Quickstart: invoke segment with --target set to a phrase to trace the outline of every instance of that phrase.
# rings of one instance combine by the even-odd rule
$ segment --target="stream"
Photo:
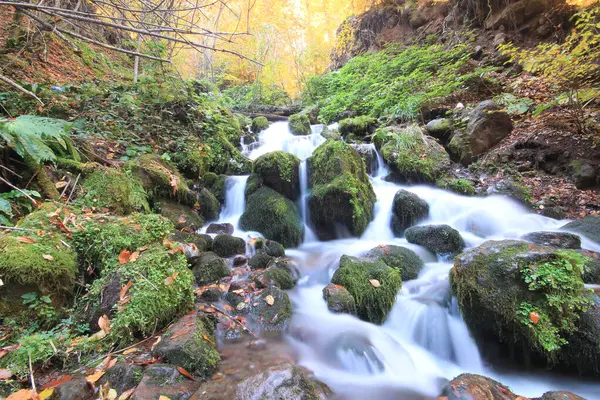
[[[404,186],[384,181],[388,171],[375,147],[371,147],[376,165],[372,169],[371,180],[377,199],[374,218],[361,238],[344,237],[333,241],[320,242],[306,224],[308,217],[308,192],[306,160],[325,139],[320,134],[322,126],[313,126],[311,136],[292,136],[286,122],[276,122],[260,134],[258,142],[243,146],[243,153],[253,160],[267,153],[280,150],[291,153],[300,158],[301,195],[298,204],[306,228],[304,242],[299,248],[286,250],[286,254],[296,260],[303,275],[296,288],[288,292],[294,305],[294,315],[287,340],[302,364],[345,399],[420,399],[437,396],[447,381],[465,372],[475,373],[493,378],[510,387],[513,392],[523,396],[537,397],[550,390],[567,390],[591,400],[600,398],[600,383],[554,374],[518,371],[499,371],[483,360],[460,315],[456,301],[451,297],[448,276],[453,262],[438,258],[421,247],[394,236],[390,226],[393,197],[400,188],[415,193],[430,205],[430,217],[421,224],[447,224],[459,230],[469,249],[491,239],[516,239],[526,233],[538,231],[556,231],[567,222],[555,220],[532,213],[516,202],[504,196],[466,197],[428,186]],[[362,256],[369,250],[382,244],[404,246],[416,252],[427,263],[417,279],[405,282],[384,325],[378,326],[348,315],[329,312],[321,290],[329,283],[342,255]],[[237,224],[245,208],[244,190],[248,176],[233,176],[228,178],[225,204],[219,223],[232,223],[236,228],[235,235],[246,238],[253,233],[240,231]],[[600,247],[582,237],[582,248],[600,252]]]

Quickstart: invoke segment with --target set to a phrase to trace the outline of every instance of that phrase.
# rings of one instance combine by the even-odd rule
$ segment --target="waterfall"
[[[249,176],[229,176],[226,181],[226,188],[225,205],[221,213],[219,221],[221,223],[230,223],[237,228],[239,219],[245,210],[245,188]]]
[[[308,187],[307,160],[303,160],[300,164],[299,170],[300,180],[300,211],[304,226],[305,230],[304,237],[304,243],[308,243],[318,241],[316,236],[309,226],[308,203],[309,194]]]

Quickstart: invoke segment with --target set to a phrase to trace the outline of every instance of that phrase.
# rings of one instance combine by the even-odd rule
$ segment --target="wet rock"
[[[236,390],[235,400],[275,399],[282,400],[308,400],[327,399],[327,394],[331,392],[325,385],[309,377],[306,371],[294,365],[286,363],[278,366],[272,367],[258,374],[247,379],[239,384]]]
[[[487,189],[487,195],[502,195],[510,197],[522,203],[522,204],[529,205],[532,197],[531,190],[527,187],[521,184],[508,179],[504,179],[494,184]]]
[[[245,256],[236,256],[233,261],[233,266],[235,267],[239,267],[244,265],[247,264],[248,260]]]
[[[377,247],[370,250],[365,257],[378,259],[382,261],[387,265],[400,271],[403,282],[404,281],[416,279],[424,266],[424,263],[418,255],[411,250],[404,247],[391,245]]]
[[[371,375],[383,372],[385,368],[383,361],[382,363],[383,356],[371,342],[368,338],[357,333],[351,332],[345,332],[332,339],[326,350],[329,354],[329,357],[336,361],[338,367],[353,373],[357,373],[357,369],[364,373]],[[412,399],[412,397],[400,397],[403,399]],[[411,368],[408,364],[406,368]],[[407,363],[411,362],[407,360]]]
[[[258,297],[254,298],[250,307],[250,313],[260,326],[261,331],[284,331],[288,328],[292,315],[292,306],[288,295],[277,287],[271,286]]]
[[[377,324],[383,323],[394,304],[396,295],[402,286],[400,271],[389,267],[383,261],[364,258],[352,257],[345,255],[340,258],[340,264],[332,278],[331,283],[343,286],[354,297],[359,318]]]
[[[202,178],[202,182],[207,189],[211,191],[220,203],[224,203],[225,199],[226,191],[226,185],[227,175],[218,175],[212,172],[207,172]]]
[[[331,283],[323,289],[323,296],[327,304],[329,310],[335,313],[345,313],[355,315],[357,314],[355,301],[351,294],[344,287]]]
[[[277,241],[286,247],[293,248],[298,246],[302,241],[304,231],[304,227],[300,219],[297,206],[291,201],[270,188],[263,186],[250,195],[247,199],[247,203],[245,211],[240,220],[240,225],[242,229],[249,231],[256,231],[269,238]]]
[[[439,119],[435,119],[427,123],[426,128],[428,134],[435,138],[439,139],[443,143],[447,143],[448,140],[454,129],[451,120],[446,118],[441,118]]]
[[[401,189],[396,194],[393,201],[391,226],[394,233],[397,237],[403,235],[405,230],[410,227],[415,225],[429,216],[429,205],[415,194],[411,192]]]
[[[551,218],[558,220],[560,220],[565,219],[566,215],[563,209],[559,206],[550,206],[548,207],[544,207],[544,208],[540,210],[540,214],[546,217]]]
[[[361,157],[365,165],[366,171],[369,175],[374,174],[376,171],[378,166],[377,163],[377,158],[374,147],[370,144],[355,144],[351,146],[353,146]]]
[[[283,245],[273,240],[266,239],[268,240],[258,240],[255,246],[257,252],[264,252],[270,256],[275,257],[285,257],[285,249]]]
[[[203,291],[201,295],[201,299],[207,302],[212,302],[210,303],[218,302],[221,298],[221,292],[218,288],[214,287],[210,287]]]
[[[218,220],[220,212],[220,207],[219,202],[213,193],[204,187],[200,192],[198,196],[198,203],[200,207],[199,211],[206,221],[213,221]]]
[[[264,252],[258,252],[249,260],[248,265],[253,269],[263,269],[267,268],[270,263],[276,258],[274,257],[273,257]]]
[[[339,122],[339,131],[342,137],[347,140],[360,140],[374,133],[377,127],[378,123],[377,119],[369,116],[359,116],[357,117],[344,119]]]
[[[311,132],[310,121],[308,115],[304,114],[295,114],[290,116],[288,120],[289,124],[289,129],[293,135],[302,136],[309,135]]]
[[[182,243],[194,244],[200,252],[208,251],[212,251],[213,247],[213,239],[210,235],[204,234],[197,234],[181,232],[176,230],[169,235],[169,239],[172,241]]]
[[[409,243],[417,244],[422,246],[434,253],[441,255],[455,255],[459,253],[464,249],[465,245],[464,241],[458,231],[447,225],[429,225],[423,226],[412,227],[406,230],[405,237]]]
[[[123,363],[118,363],[107,371],[98,382],[97,386],[107,386],[115,390],[119,394],[136,387],[139,383],[144,369],[140,366]]]
[[[235,308],[235,314],[246,314],[250,312],[250,308],[247,299],[247,294],[252,293],[256,290],[255,283],[251,279],[242,280],[232,281],[229,288],[228,292],[225,296],[226,301],[233,307]]]
[[[459,161],[465,165],[472,163],[479,156],[485,153],[491,149],[510,134],[514,127],[510,116],[505,112],[498,105],[492,101],[484,101],[478,105],[476,109],[470,112],[469,117],[469,121],[465,132],[455,134],[450,141],[449,148],[452,153]]]
[[[224,259],[212,252],[203,252],[198,256],[191,259],[190,263],[192,267],[192,271],[199,286],[206,284],[215,282],[230,275],[231,271]]]
[[[295,285],[295,281],[293,276],[288,269],[280,267],[278,263],[268,268],[263,272],[255,277],[254,280],[259,288],[266,288],[271,286],[275,286],[281,289],[286,290],[292,289]]]
[[[194,232],[199,229],[204,225],[204,221],[200,215],[191,207],[167,200],[162,200],[159,202],[160,214],[170,220],[175,226],[176,230],[185,230],[189,232]]]
[[[600,285],[600,253],[595,252],[586,250],[577,250],[578,253],[585,257],[585,264],[583,268],[583,273],[582,278],[585,284],[595,284]]]
[[[533,232],[522,236],[522,239],[540,246],[568,249],[581,249],[581,240],[579,236],[573,234],[562,232]]]
[[[253,133],[257,134],[264,130],[268,128],[270,124],[267,118],[263,116],[258,116],[260,117],[257,117],[252,120],[251,129]]]
[[[245,254],[246,248],[246,244],[244,239],[237,237],[225,234],[219,234],[214,238],[213,243],[213,249],[216,254],[222,257],[229,257],[241,254]]]
[[[574,160],[569,165],[569,173],[578,189],[588,189],[592,187],[596,186],[598,176],[595,165],[591,161],[585,160]]]
[[[83,376],[77,376],[67,382],[66,382],[55,388],[50,400],[89,400],[94,398],[94,391],[92,387]]]
[[[516,400],[518,396],[511,392],[509,388],[494,380],[483,376],[471,374],[462,374],[451,381],[442,392],[442,396],[446,396],[450,400],[487,400],[491,399],[498,400]]]
[[[253,172],[261,177],[263,184],[269,187],[290,200],[295,201],[300,197],[300,183],[299,170],[300,162],[299,158],[292,154],[281,151],[276,151],[264,155],[255,160],[253,164]]]
[[[337,141],[341,140],[341,136],[338,129],[334,129],[330,128],[326,125],[325,125],[321,134],[325,139],[329,139]]]
[[[195,313],[186,315],[168,329],[162,337],[159,343],[153,351],[153,356],[164,360],[175,365],[183,368],[190,373],[201,379],[208,379],[216,369],[220,358],[219,354],[215,346],[214,326],[212,321],[206,317],[200,317]]]
[[[343,232],[350,235],[359,236],[364,232],[373,215],[376,198],[365,169],[364,163],[355,149],[346,143],[329,140],[316,149],[312,156],[308,160],[308,170],[309,184],[312,188],[308,203],[310,223],[316,235],[322,240],[331,240],[336,238]]]
[[[200,384],[198,381],[193,381],[185,377],[178,371],[176,366],[167,364],[155,364],[148,367],[144,372],[142,380],[134,392],[131,398],[133,400],[159,400],[163,395],[171,400],[183,400],[188,398],[196,391]]]
[[[564,391],[553,391],[555,392],[550,392],[544,393],[544,395],[540,398],[536,400],[585,400],[584,398],[577,395],[573,393]]]
[[[227,234],[232,235],[234,231],[234,228],[232,224],[227,223],[215,224],[213,223],[208,226],[206,233],[211,234]]]
[[[117,304],[120,299],[120,292],[122,287],[121,282],[121,275],[116,273],[101,290],[100,303],[98,308],[90,307],[86,313],[86,318],[92,330],[96,331],[100,329],[98,325],[98,320],[102,315],[106,315],[110,318],[113,317],[115,310],[114,306]]]
[[[600,216],[591,215],[582,219],[575,221],[569,223],[560,228],[562,230],[569,231],[584,236],[588,239],[600,245]]]

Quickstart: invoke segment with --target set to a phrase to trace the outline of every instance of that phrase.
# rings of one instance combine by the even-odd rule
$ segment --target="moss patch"
[[[146,192],[139,179],[128,171],[124,172],[116,169],[108,168],[91,173],[82,183],[85,193],[80,198],[85,205],[100,208],[108,208],[109,210],[122,215],[137,211],[149,211],[149,207]]]
[[[388,246],[377,247],[369,251],[366,256],[368,258],[373,258],[381,260],[390,267],[401,271],[401,276],[403,281],[411,280],[417,278],[419,273],[424,267],[424,263],[416,253],[409,249],[400,246],[386,245]]]
[[[289,117],[289,127],[291,132],[295,135],[299,135],[303,136],[308,135],[311,133],[310,121],[308,115],[304,114],[295,114]]]
[[[436,186],[440,188],[454,192],[463,195],[472,196],[476,194],[475,187],[471,181],[467,179],[463,178],[457,178],[443,177],[436,180]]]
[[[217,199],[220,203],[224,203],[225,199],[226,191],[226,183],[227,175],[218,175],[212,172],[207,172],[202,178],[202,182],[205,188],[212,192]]]
[[[170,198],[189,205],[194,205],[195,197],[189,188],[185,180],[175,166],[168,163],[155,154],[148,154],[140,157],[137,163],[131,163],[126,166],[127,169],[131,169],[140,179],[144,188],[148,194],[155,198]]]
[[[262,179],[263,183],[292,201],[296,201],[300,194],[300,185],[299,170],[300,160],[292,154],[281,151],[277,151],[263,155],[253,162],[253,173],[259,175]]]
[[[360,117],[349,118],[339,121],[339,131],[341,135],[345,138],[361,139],[370,134],[374,133],[377,127],[377,119],[369,116],[358,116]]]
[[[266,117],[262,116],[260,116],[253,119],[251,125],[251,131],[257,134],[262,131],[268,128],[270,124]]]

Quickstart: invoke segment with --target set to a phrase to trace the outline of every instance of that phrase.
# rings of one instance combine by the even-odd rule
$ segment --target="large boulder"
[[[569,249],[581,249],[581,238],[577,235],[565,232],[533,232],[522,236],[522,239],[537,245],[556,248]]]
[[[450,158],[444,147],[433,138],[424,134],[422,129],[415,124],[403,129],[380,131],[389,133],[385,137],[383,133],[378,135],[388,139],[381,148],[381,155],[390,168],[390,174],[386,179],[400,183],[433,183],[450,168]]]
[[[462,163],[466,165],[470,164],[479,156],[487,152],[505,138],[510,135],[514,126],[510,116],[492,101],[486,101],[479,104],[477,108],[471,111],[469,115],[466,131],[455,134],[450,141],[449,148],[453,155]]]
[[[195,257],[190,260],[190,264],[192,265],[192,271],[199,286],[209,283],[215,282],[230,275],[231,271],[224,259],[223,259],[213,252],[202,252],[199,256]]]
[[[310,120],[307,114],[295,114],[289,117],[289,129],[293,135],[298,135],[302,136],[309,135],[311,132]]]
[[[297,366],[286,363],[268,369],[241,382],[237,387],[234,400],[276,399],[279,400],[325,400],[330,390],[323,384],[309,377],[306,371]]]
[[[511,392],[508,387],[490,378],[478,375],[470,374],[463,374],[450,381],[443,391],[441,395],[450,400],[516,400],[518,396]]]
[[[198,196],[197,202],[199,206],[199,213],[203,216],[205,220],[210,221],[214,221],[218,220],[220,212],[220,205],[218,200],[212,192],[205,188],[202,188]]]
[[[212,172],[207,172],[202,178],[202,182],[205,188],[211,191],[213,194],[221,204],[225,202],[226,189],[226,185],[227,175],[218,175]]]
[[[171,221],[177,230],[184,230],[189,232],[193,232],[201,228],[204,224],[204,220],[196,211],[196,210],[189,206],[180,204],[176,202],[167,200],[162,200],[157,203],[160,209],[160,214],[165,217],[170,221]]]
[[[598,173],[595,165],[591,161],[585,160],[574,160],[569,164],[568,171],[578,189],[588,189],[593,187],[597,185],[598,181]]]
[[[579,220],[571,222],[561,227],[561,230],[569,231],[584,236],[588,239],[596,243],[600,244],[600,216],[591,215]]]
[[[292,305],[288,295],[276,286],[271,286],[254,299],[250,307],[250,314],[259,325],[262,332],[278,332],[287,330],[292,316]]]
[[[196,392],[201,383],[197,380],[192,380],[180,373],[177,365],[157,363],[152,365],[145,369],[141,381],[131,396],[130,400],[162,400],[166,398],[173,400],[182,400],[190,398],[192,394]]]
[[[396,194],[393,201],[391,225],[393,231],[396,236],[402,236],[405,230],[427,218],[429,214],[429,205],[415,194],[406,190],[401,189]]]
[[[281,151],[276,151],[264,155],[255,160],[253,166],[253,172],[261,177],[263,184],[271,188],[285,197],[295,202],[300,195],[300,182],[299,171],[300,159],[292,154]]]
[[[364,257],[377,259],[382,261],[387,265],[400,271],[403,282],[404,281],[416,279],[424,266],[424,263],[418,255],[411,250],[404,247],[391,245],[384,245],[371,249]]]
[[[530,357],[534,362],[552,365],[559,363],[579,369],[583,374],[597,374],[600,370],[600,341],[598,333],[600,326],[600,308],[593,306],[592,295],[583,291],[584,285],[581,277],[584,263],[581,256],[573,251],[539,247],[523,241],[506,240],[502,241],[489,241],[456,257],[454,266],[450,274],[452,288],[458,300],[462,314],[472,334],[483,349],[497,348],[504,349],[502,353]],[[529,354],[523,354],[522,349],[528,349]]]
[[[267,187],[261,187],[248,197],[245,211],[240,220],[240,225],[242,229],[249,231],[255,231],[259,232],[266,237],[277,241],[286,247],[298,247],[302,241],[304,230],[297,207],[292,201],[281,195],[272,189]]]
[[[359,116],[357,117],[344,119],[339,122],[339,132],[345,140],[363,140],[365,137],[374,133],[377,127],[377,119],[369,116]]]
[[[453,125],[451,120],[446,118],[442,118],[438,119],[435,119],[427,123],[426,128],[428,134],[433,137],[439,140],[443,143],[447,143],[448,140],[454,129]]]
[[[354,299],[356,304],[357,314],[361,319],[377,324],[383,323],[394,304],[396,296],[402,285],[401,275],[399,271],[386,265],[383,261],[364,258],[358,258],[345,255],[340,258],[340,264],[332,278],[331,283],[342,286],[347,289]]]
[[[218,256],[225,257],[231,257],[236,255],[245,254],[246,244],[244,239],[226,234],[219,234],[214,238],[213,243],[213,250]]]
[[[453,256],[461,252],[464,248],[465,244],[463,239],[458,231],[447,225],[429,225],[425,226],[420,226],[412,227],[406,230],[405,235],[406,239],[410,243],[421,245],[432,252],[442,256],[449,255]]]
[[[339,231],[346,231],[355,236],[360,236],[365,230],[373,215],[376,197],[365,170],[365,165],[357,151],[351,146],[343,142],[329,140],[316,149],[312,156],[308,160],[309,185],[313,188],[308,202],[310,222],[320,240],[328,240],[335,239]]]
[[[251,129],[253,133],[257,134],[264,130],[268,128],[270,124],[267,118],[263,116],[258,116],[260,117],[255,117],[252,121],[251,125]]]

